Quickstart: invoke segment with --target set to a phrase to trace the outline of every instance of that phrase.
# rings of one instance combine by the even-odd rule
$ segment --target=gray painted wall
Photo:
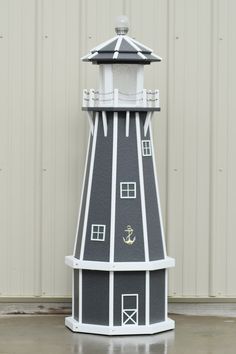
[[[162,321],[165,319],[165,270],[163,269],[164,270],[151,271],[150,274],[150,323],[154,323]]]
[[[116,214],[115,237],[115,250],[114,257],[115,261],[144,261],[144,249],[143,232],[140,193],[139,178],[138,162],[137,149],[136,130],[134,113],[130,113],[130,124],[129,137],[125,137],[125,112],[119,112],[118,125],[118,141],[117,164],[117,181],[116,204]],[[136,199],[120,199],[120,182],[127,182],[136,182]],[[134,234],[136,237],[135,243],[131,246],[124,243],[123,236],[127,235],[124,231],[128,224],[134,229]]]
[[[121,325],[121,298],[122,294],[139,294],[139,303],[138,320],[139,318],[138,325],[145,325],[145,272],[114,272],[114,325],[117,326]]]
[[[82,322],[85,323],[105,325],[109,325],[109,272],[104,272],[84,270],[82,272]]]
[[[80,270],[76,269],[73,271],[74,281],[74,317],[77,321],[79,318],[79,291],[81,291],[81,289],[79,289],[79,271]]]

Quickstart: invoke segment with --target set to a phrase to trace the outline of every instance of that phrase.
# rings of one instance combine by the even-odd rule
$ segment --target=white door
[[[121,313],[122,321],[121,319],[122,325],[138,325],[138,294],[122,294],[122,315]]]

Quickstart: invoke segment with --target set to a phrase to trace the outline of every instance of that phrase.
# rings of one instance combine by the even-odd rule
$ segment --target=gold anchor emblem
[[[127,225],[127,229],[123,231],[125,231],[127,234],[127,236],[125,237],[123,237],[124,244],[125,243],[129,245],[132,245],[135,241],[136,240],[136,236],[133,236],[133,233],[134,231],[130,225]],[[133,237],[131,240],[132,235]]]

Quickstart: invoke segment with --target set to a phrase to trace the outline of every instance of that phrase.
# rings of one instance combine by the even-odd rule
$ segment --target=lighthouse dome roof
[[[118,34],[118,35],[92,49],[89,53],[82,58],[83,61],[89,61],[95,64],[112,63],[124,63],[145,64],[149,64],[152,62],[161,61],[162,59],[158,55],[154,54],[152,49],[142,44],[135,39],[123,34]]]

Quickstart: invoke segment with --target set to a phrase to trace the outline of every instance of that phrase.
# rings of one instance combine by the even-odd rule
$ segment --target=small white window
[[[96,241],[104,241],[105,239],[105,235],[106,225],[96,224],[92,224],[91,231],[91,240]]]
[[[150,140],[143,140],[142,143],[142,152],[143,156],[150,156],[152,155],[151,148],[151,144]]]
[[[136,182],[121,182],[120,185],[120,198],[125,199],[132,199],[136,198]]]

